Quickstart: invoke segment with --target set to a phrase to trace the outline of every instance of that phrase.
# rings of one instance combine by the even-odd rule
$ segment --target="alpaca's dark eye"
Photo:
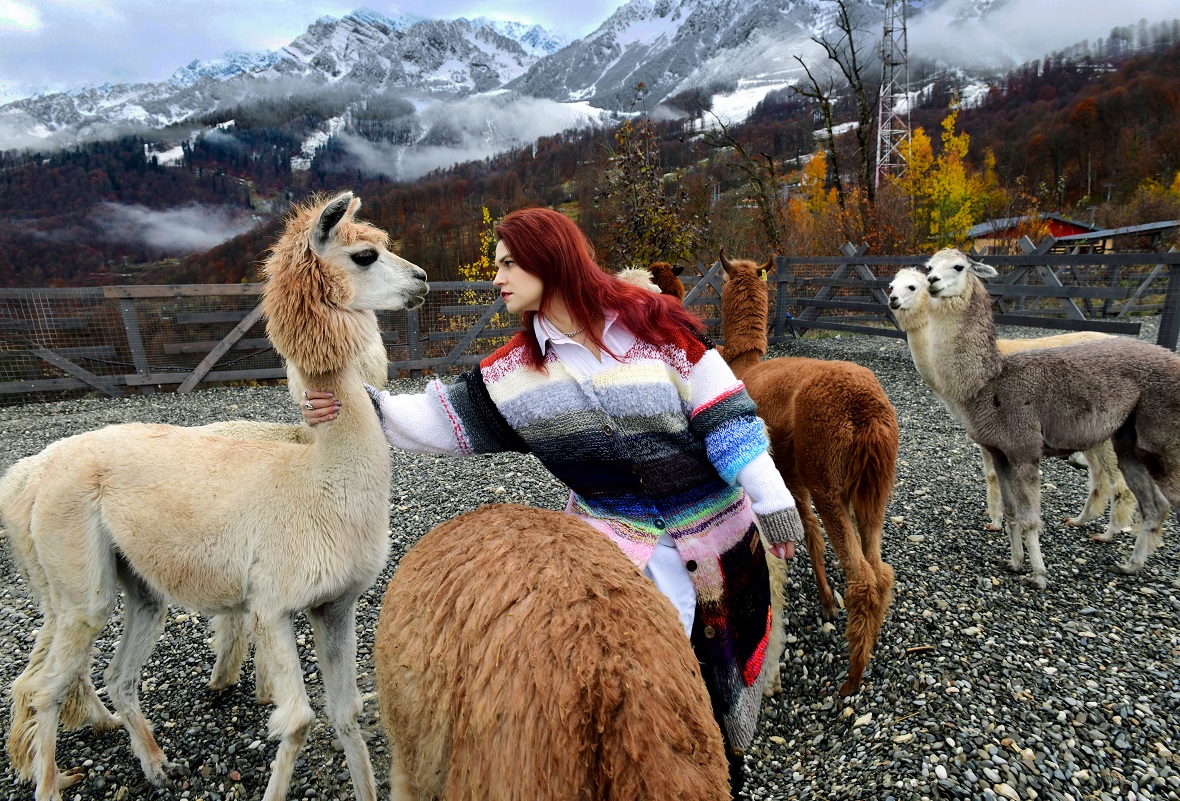
[[[916,287],[917,286],[911,285],[908,287],[909,291],[916,291]]]
[[[377,260],[378,256],[377,252],[373,250],[364,250],[351,255],[351,259],[359,266],[366,267],[371,266]]]
[[[965,265],[957,264],[955,267],[956,271],[961,272],[965,269]]]

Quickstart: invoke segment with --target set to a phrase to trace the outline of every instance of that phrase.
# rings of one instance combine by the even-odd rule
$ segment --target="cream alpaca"
[[[1133,494],[1128,489],[1118,468],[1113,444],[1108,441],[1085,453],[1089,479],[1089,493],[1081,513],[1076,517],[1064,519],[1067,525],[1082,525],[1099,516],[1111,504],[1111,516],[1104,532],[1092,538],[1104,542],[1112,541],[1115,533],[1131,529],[1136,508]],[[895,276],[890,285],[890,307],[901,329],[906,332],[908,345],[917,371],[930,388],[941,398],[939,388],[934,385],[935,375],[930,352],[927,280],[923,271],[903,267]],[[1068,334],[1026,339],[997,339],[996,344],[1001,355],[1037,348],[1059,347],[1097,339],[1109,339],[1110,335],[1093,332],[1073,332]],[[1003,514],[998,479],[990,457],[980,449],[987,490],[987,509],[990,521],[984,528],[997,531],[1002,530]]]
[[[996,348],[990,296],[979,278],[997,275],[995,269],[956,250],[944,248],[928,260],[928,279],[931,353],[936,385],[953,414],[963,421],[969,436],[989,453],[997,471],[1012,554],[1011,569],[1020,570],[1026,544],[1033,573],[1031,583],[1044,588],[1047,574],[1038,542],[1041,527],[1039,461],[1044,453],[1062,454],[1091,449],[1112,439],[1124,479],[1136,498],[1140,512],[1134,551],[1118,571],[1137,574],[1150,554],[1171,505],[1180,501],[1180,357],[1158,346],[1120,337],[1057,348],[1031,350],[1002,356]]]
[[[306,608],[315,634],[329,717],[341,741],[358,800],[375,800],[372,770],[356,718],[362,706],[356,683],[355,601],[381,570],[387,554],[390,457],[356,367],[366,346],[367,310],[418,306],[427,290],[423,271],[387,251],[387,234],[354,218],[360,201],[347,193],[295,211],[266,266],[265,304],[271,341],[305,378],[335,392],[345,403],[338,420],[313,430],[310,444],[236,440],[197,429],[135,424],[111,426],[54,444],[39,479],[0,511],[18,557],[46,616],[27,668],[14,683],[8,752],[17,775],[37,781],[37,801],[60,800],[61,790],[82,778],[78,771],[59,772],[55,758],[56,724],[85,719],[90,647],[113,607],[116,584],[124,587],[124,633],[106,672],[108,692],[149,782],[163,786],[175,770],[153,738],[137,702],[140,672],[159,636],[168,602],[209,613],[249,613],[258,647],[273,683],[275,703],[268,734],[280,741],[264,800],[275,801],[286,796],[295,760],[314,720],[302,679],[290,616]]]

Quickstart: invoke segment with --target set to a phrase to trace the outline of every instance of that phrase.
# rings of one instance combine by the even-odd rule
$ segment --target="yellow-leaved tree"
[[[907,168],[900,178],[901,185],[913,202],[913,220],[917,235],[929,245],[939,247],[962,244],[970,227],[979,221],[985,210],[996,203],[999,189],[994,167],[994,156],[989,151],[985,156],[983,170],[975,170],[966,162],[970,139],[967,133],[955,134],[958,111],[957,97],[951,104],[951,113],[942,121],[941,152],[935,156],[931,141],[922,128],[916,128],[901,148]]]

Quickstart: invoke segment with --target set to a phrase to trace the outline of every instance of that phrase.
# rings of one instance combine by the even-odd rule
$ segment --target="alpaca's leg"
[[[90,650],[94,640],[105,624],[110,608],[110,594],[98,591],[95,604],[70,608],[60,615],[42,669],[33,677],[30,702],[33,712],[32,731],[27,734],[33,755],[31,767],[37,782],[35,801],[59,801],[61,791],[84,779],[85,768],[81,767],[60,771],[56,764],[56,732],[63,708],[70,695],[81,682],[90,665]]]
[[[824,522],[827,536],[844,570],[846,582],[845,601],[848,616],[845,633],[850,648],[850,662],[847,679],[839,689],[840,695],[851,695],[859,689],[865,668],[870,657],[884,616],[884,610],[880,608],[877,575],[865,559],[857,543],[847,508],[842,500],[817,494],[813,497],[817,510]]]
[[[390,757],[390,772],[389,776],[390,792],[390,801],[417,801],[418,795],[414,790],[411,782],[403,764],[403,758],[395,742],[391,740],[388,746]]]
[[[154,738],[149,724],[142,713],[138,694],[142,671],[163,631],[168,604],[137,575],[127,562],[120,559],[117,566],[120,582],[124,589],[123,633],[118,647],[105,673],[108,691],[115,709],[123,719],[134,752],[148,781],[155,786],[171,786],[170,778],[180,774],[181,766],[170,762]]]
[[[57,617],[47,608],[45,612],[45,619],[36,636],[28,665],[12,684],[11,691],[12,704],[6,746],[12,768],[19,781],[32,781],[36,779],[36,710],[33,704],[33,695],[38,685],[38,673],[43,670],[54,635]]]
[[[1111,485],[1113,478],[1109,472],[1112,467],[1117,473],[1117,466],[1113,448],[1108,440],[1099,446],[1086,452],[1085,456],[1088,467],[1088,496],[1083,508],[1077,517],[1067,518],[1062,522],[1068,525],[1082,525],[1102,514],[1111,498]],[[1109,542],[1113,535],[1108,526],[1106,534],[1094,535],[1095,540]]]
[[[275,706],[268,723],[268,738],[280,740],[263,801],[281,801],[286,798],[298,753],[305,743],[315,717],[308,700],[299,663],[292,620],[289,614],[263,617],[255,613],[253,629],[256,648],[256,659],[260,657],[268,665],[274,690]]]
[[[822,617],[826,622],[835,619],[840,612],[827,579],[825,565],[825,555],[826,547],[823,532],[820,527],[820,523],[811,507],[811,496],[806,489],[798,487],[789,487],[796,500],[797,507],[805,533],[805,542],[816,580]]]
[[[1168,486],[1168,471],[1165,465],[1164,479],[1157,483],[1139,457],[1139,448],[1132,421],[1118,430],[1113,440],[1118,460],[1118,466],[1128,486],[1137,500],[1139,509],[1139,523],[1132,553],[1127,562],[1116,567],[1117,573],[1134,574],[1141,570],[1152,549],[1152,543],[1161,537],[1160,528],[1169,511],[1169,503],[1173,502],[1170,492],[1177,495],[1176,501],[1180,501],[1180,495]]]
[[[1013,469],[1007,458],[1002,452],[992,449],[985,449],[993,464],[1000,489],[1005,521],[1005,529],[1009,539],[1011,556],[1007,567],[1011,572],[1018,573],[1023,569],[1024,553],[1022,533],[1015,521],[1015,504],[1016,492],[1012,484],[1013,478]]]
[[[1047,585],[1047,570],[1043,560],[1039,539],[1041,528],[1041,480],[1038,462],[1029,460],[1013,464],[1011,486],[1014,493],[1014,514],[1017,527],[1027,549],[1032,573],[1026,580],[1039,589],[1045,589]]]
[[[786,647],[784,611],[786,600],[787,566],[785,561],[774,556],[766,549],[767,564],[770,581],[771,611],[771,626],[762,672],[763,697],[770,698],[781,692],[780,662]]]
[[[875,576],[877,598],[872,610],[874,617],[874,628],[871,642],[875,645],[886,614],[891,605],[894,582],[894,569],[882,559],[882,543],[886,504],[890,488],[886,488],[877,493],[854,494],[850,504],[864,559],[869,568]]]
[[[984,525],[986,530],[997,531],[1002,530],[1004,517],[1004,513],[999,482],[991,457],[984,448],[979,447],[983,473],[985,480],[987,496],[987,510],[990,522]]]
[[[212,647],[215,654],[215,662],[208,686],[211,690],[218,691],[237,685],[240,678],[241,667],[248,651],[248,638],[246,630],[246,617],[244,612],[228,612],[212,616],[211,624],[213,630]]]
[[[357,801],[376,801],[375,781],[368,752],[356,718],[363,712],[363,702],[357,686],[356,663],[356,598],[350,596],[307,610],[313,629],[317,656],[323,677],[327,715],[343,746]]]

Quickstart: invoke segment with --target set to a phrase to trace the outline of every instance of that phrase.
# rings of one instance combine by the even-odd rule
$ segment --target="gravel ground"
[[[742,797],[757,799],[1128,799],[1180,799],[1180,671],[1180,592],[1169,583],[1178,573],[1175,529],[1168,523],[1164,546],[1137,577],[1119,576],[1113,570],[1131,551],[1129,534],[1106,546],[1092,541],[1105,519],[1074,530],[1057,523],[1080,510],[1086,495],[1086,475],[1057,459],[1043,464],[1045,530],[1042,543],[1051,585],[1036,592],[1003,568],[1009,553],[1005,535],[983,530],[985,493],[975,450],[918,378],[902,341],[845,335],[779,345],[770,354],[850,359],[874,370],[896,408],[902,433],[897,485],[890,504],[883,549],[897,576],[895,599],[859,695],[841,700],[832,696],[848,666],[842,619],[827,625],[819,617],[811,568],[804,554],[793,564],[783,693],[767,705],[748,762],[750,781]],[[255,706],[250,668],[241,686],[217,696],[204,687],[211,668],[205,621],[174,608],[165,632],[145,670],[142,703],[167,754],[188,769],[180,788],[157,792],[145,782],[123,731],[95,735],[86,729],[59,736],[59,765],[87,767],[86,780],[69,791],[66,799],[259,799],[262,795],[275,745],[264,738],[267,710]],[[371,645],[383,590],[400,554],[434,525],[483,504],[508,501],[562,509],[567,493],[533,458],[515,455],[443,460],[396,453],[390,507],[394,559],[359,605],[360,665],[366,727],[382,798],[387,792],[388,759],[373,692]],[[186,425],[245,418],[298,421],[284,388],[210,388],[187,396],[166,395],[102,398],[0,408],[0,469],[63,436],[121,421],[158,421]],[[40,616],[15,568],[8,548],[0,545],[0,684],[7,688],[26,662]],[[319,722],[297,764],[290,798],[352,799],[342,753],[328,725]],[[320,687],[309,628],[300,618],[301,653],[314,706],[320,710]],[[121,629],[116,618],[96,643],[95,680],[98,685]],[[30,785],[14,786],[6,755],[0,757],[0,799],[32,799]],[[828,571],[835,588],[844,586],[838,563],[829,550]],[[418,389],[422,381],[395,381],[398,390]],[[8,707],[4,700],[0,727],[7,731]]]

